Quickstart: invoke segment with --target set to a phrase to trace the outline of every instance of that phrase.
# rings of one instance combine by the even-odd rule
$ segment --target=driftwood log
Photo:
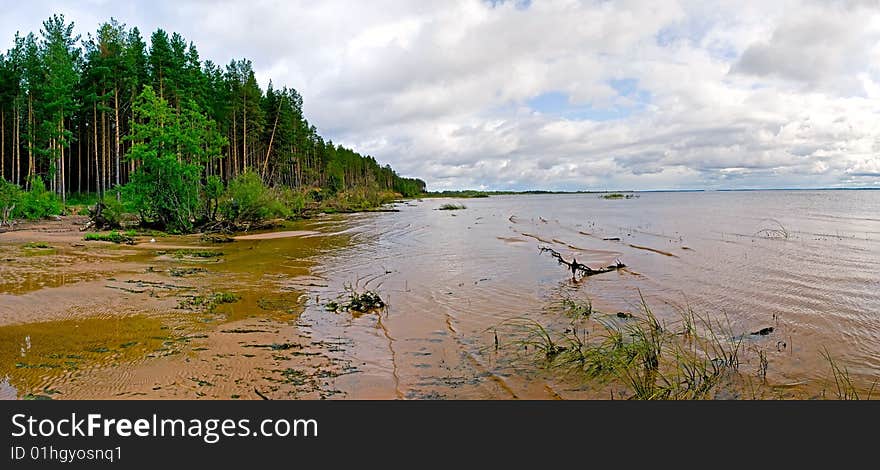
[[[579,272],[584,277],[615,271],[619,270],[626,267],[619,259],[615,264],[600,268],[594,269],[584,264],[578,263],[575,257],[570,261],[566,261],[560,253],[548,247],[540,247],[540,252],[542,253],[549,252],[559,263],[559,264],[567,266],[572,273],[572,277],[575,278]]]

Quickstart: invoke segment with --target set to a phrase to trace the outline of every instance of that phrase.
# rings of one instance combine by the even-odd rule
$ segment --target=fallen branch
[[[575,278],[578,273],[585,277],[619,270],[626,267],[619,259],[615,264],[596,269],[591,268],[584,264],[578,263],[574,257],[571,262],[565,260],[560,253],[548,247],[539,247],[541,253],[548,252],[559,262],[559,264],[567,266],[572,271],[572,277]]]

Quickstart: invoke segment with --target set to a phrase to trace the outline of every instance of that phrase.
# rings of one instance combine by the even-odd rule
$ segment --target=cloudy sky
[[[261,83],[293,86],[303,94],[307,116],[326,137],[392,164],[402,175],[423,177],[433,190],[471,188],[504,189],[655,189],[880,186],[880,0],[691,1],[687,0],[510,0],[230,1],[5,1],[0,23],[0,46],[9,48],[14,31],[38,31],[42,20],[56,12],[65,14],[83,36],[111,16],[148,34],[159,26],[195,42],[202,56],[222,64],[239,57],[252,58]]]

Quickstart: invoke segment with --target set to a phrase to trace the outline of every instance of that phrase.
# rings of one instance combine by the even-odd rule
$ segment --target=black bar
[[[659,465],[665,459],[691,460],[703,455],[714,460],[724,455],[765,463],[777,461],[786,466],[798,461],[813,462],[813,457],[824,455],[840,458],[839,462],[867,453],[870,462],[877,462],[875,451],[880,413],[879,402],[696,402],[662,403],[604,401],[553,402],[545,401],[259,401],[249,402],[227,401],[21,401],[2,402],[3,468],[244,468],[259,465],[320,465],[324,468],[339,468],[346,460],[372,468],[384,461],[400,460],[411,468],[432,462],[457,463],[468,469],[478,462],[496,466],[506,462],[515,466],[529,460],[554,465],[609,457],[626,469],[640,459]],[[112,431],[110,437],[12,437],[23,429],[13,424],[13,415],[25,415],[40,420],[70,418],[73,412],[80,418],[94,412],[107,419],[163,419],[199,420],[201,435],[186,437],[120,437]],[[263,419],[282,419],[316,419],[317,437],[218,436],[217,443],[204,442],[209,420],[249,420],[249,428],[256,428]],[[59,449],[118,449],[121,458],[61,463]]]

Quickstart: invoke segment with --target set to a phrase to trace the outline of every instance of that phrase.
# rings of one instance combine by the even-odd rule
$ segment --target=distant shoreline
[[[469,198],[482,198],[491,196],[510,195],[542,195],[565,194],[604,194],[621,193],[625,194],[638,193],[681,193],[704,192],[751,192],[774,191],[879,191],[880,187],[866,187],[862,188],[755,188],[733,189],[665,189],[643,190],[590,190],[568,191],[532,190],[516,191],[494,190],[469,190],[437,191],[424,193],[418,198],[439,198],[446,197]]]

